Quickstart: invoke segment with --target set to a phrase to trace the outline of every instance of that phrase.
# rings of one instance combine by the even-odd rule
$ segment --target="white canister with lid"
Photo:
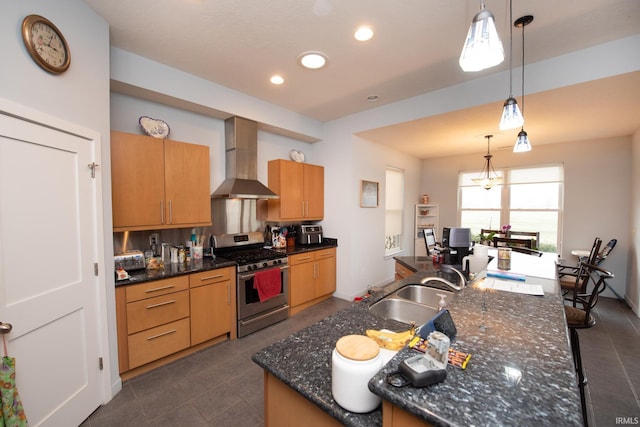
[[[348,335],[339,339],[333,351],[332,358],[332,394],[334,399],[342,408],[355,413],[365,413],[374,410],[381,402],[381,398],[370,391],[368,387],[368,382],[383,366],[383,358],[377,343],[370,338],[362,335]]]

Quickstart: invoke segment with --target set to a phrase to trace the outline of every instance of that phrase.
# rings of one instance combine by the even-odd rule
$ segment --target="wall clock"
[[[50,20],[38,15],[30,15],[24,18],[22,25],[22,37],[28,52],[33,59],[40,67],[49,72],[55,74],[60,74],[64,72],[69,68],[70,62],[70,52],[69,47],[64,37],[58,28]]]

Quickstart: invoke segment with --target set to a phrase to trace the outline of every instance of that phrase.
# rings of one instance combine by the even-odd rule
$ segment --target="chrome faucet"
[[[446,279],[437,276],[433,277],[427,277],[423,278],[420,282],[421,284],[425,284],[430,281],[435,281],[439,282],[456,291],[459,291],[466,287],[467,283],[466,279],[462,273],[457,269],[448,265],[446,268],[448,270],[453,270],[459,276],[460,280],[460,285],[455,284]],[[441,268],[445,266],[443,265]]]

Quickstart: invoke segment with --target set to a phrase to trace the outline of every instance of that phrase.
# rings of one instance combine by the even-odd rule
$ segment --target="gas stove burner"
[[[221,256],[234,260],[240,264],[244,264],[266,260],[272,260],[286,257],[286,255],[281,253],[276,252],[268,249],[255,249],[253,250],[238,251],[228,252],[222,252]]]
[[[286,254],[273,250],[261,247],[256,248],[234,248],[220,249],[215,253],[219,256],[229,259],[238,263],[238,272],[254,271],[261,269],[285,265],[287,264],[287,258]]]

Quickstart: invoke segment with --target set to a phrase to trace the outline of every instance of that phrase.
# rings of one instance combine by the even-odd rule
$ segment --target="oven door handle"
[[[238,279],[243,280],[249,279],[254,277],[255,275],[255,273],[242,273],[238,274]],[[273,267],[275,268],[279,268],[281,271],[290,269],[288,265],[284,265],[286,266]]]

